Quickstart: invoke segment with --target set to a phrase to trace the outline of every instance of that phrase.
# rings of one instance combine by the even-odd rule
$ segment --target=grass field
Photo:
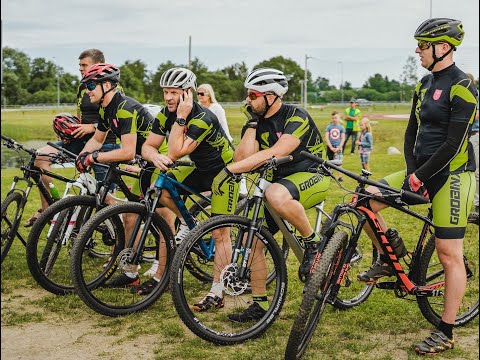
[[[302,285],[296,276],[298,262],[291,254],[288,260],[289,284],[286,303],[277,321],[260,339],[232,347],[218,347],[197,338],[182,324],[175,312],[169,293],[164,294],[154,306],[145,312],[120,318],[110,318],[94,313],[76,296],[58,297],[43,291],[30,276],[24,259],[25,250],[18,240],[2,265],[1,278],[2,313],[1,317],[2,335],[2,350],[9,345],[4,343],[5,333],[12,333],[19,328],[25,341],[34,336],[29,330],[41,325],[53,327],[58,331],[73,331],[78,324],[87,324],[88,354],[80,358],[126,359],[128,354],[144,354],[138,358],[152,359],[281,359],[295,315],[301,301]],[[304,359],[411,359],[416,358],[412,345],[429,334],[431,326],[422,316],[415,301],[396,298],[392,292],[376,289],[368,301],[356,308],[346,311],[337,311],[329,306]],[[388,174],[404,168],[403,155],[387,155],[387,147],[394,146],[403,152],[403,134],[408,120],[385,120],[378,114],[407,114],[410,108],[377,106],[361,110],[373,121],[374,150],[371,156],[372,179],[379,179]],[[57,110],[2,112],[2,133],[20,142],[34,139],[47,141],[55,138],[51,125],[51,121]],[[478,359],[479,325],[478,318],[472,323],[456,330],[457,346],[443,357],[454,359]],[[397,212],[388,209],[382,213],[388,224],[397,228],[410,251],[417,239],[421,223]],[[333,181],[325,207],[329,212],[336,204],[350,199],[350,195]],[[239,109],[226,109],[231,133],[237,144],[243,119]],[[343,110],[328,108],[311,109],[310,113],[323,133],[329,121],[331,110]],[[17,169],[3,169],[1,179],[2,200],[10,187],[13,176],[21,173]],[[358,154],[344,157],[344,167],[358,173],[361,169]],[[27,204],[24,219],[32,215],[40,203],[35,188]],[[356,184],[347,178],[342,184],[346,189],[353,190]],[[62,173],[73,175],[73,169],[58,169]],[[63,350],[51,349],[50,359]],[[426,207],[419,206],[416,210],[425,213]],[[27,229],[21,228],[22,233],[27,236]],[[22,347],[22,340],[14,346]],[[309,212],[313,220],[314,212]]]

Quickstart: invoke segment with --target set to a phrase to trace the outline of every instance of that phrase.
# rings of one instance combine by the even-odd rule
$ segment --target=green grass
[[[288,260],[289,284],[286,303],[278,319],[268,331],[259,339],[235,346],[219,347],[201,340],[190,332],[179,319],[175,311],[169,292],[165,293],[153,307],[141,313],[119,318],[110,318],[94,313],[76,296],[58,297],[43,291],[30,276],[25,259],[25,248],[16,240],[2,266],[1,273],[2,312],[1,319],[2,328],[10,326],[16,327],[41,322],[52,322],[70,324],[82,321],[90,321],[92,334],[112,335],[116,345],[133,339],[138,342],[149,336],[154,338],[150,351],[158,359],[197,359],[201,358],[224,359],[282,359],[292,323],[300,303],[303,286],[296,276],[298,262],[291,254]],[[304,359],[416,359],[412,344],[424,338],[432,327],[422,316],[415,301],[396,298],[392,292],[375,289],[368,301],[356,308],[346,311],[338,311],[328,306]],[[403,155],[387,155],[386,150],[391,145],[403,151],[403,136],[407,120],[378,120],[371,114],[408,114],[409,107],[377,107],[362,109],[373,121],[374,150],[371,156],[372,179],[379,179],[388,174],[404,168]],[[50,122],[57,111],[46,111],[2,112],[2,132],[20,142],[35,139],[48,141],[55,138]],[[478,318],[470,324],[455,330],[458,341],[456,349],[446,354],[444,358],[478,359]],[[422,224],[404,214],[387,209],[382,213],[388,224],[398,229],[408,248],[412,249]],[[328,212],[338,203],[349,200],[351,196],[333,181],[325,207]],[[231,133],[237,144],[243,119],[238,109],[226,109]],[[323,134],[332,110],[343,110],[326,107],[322,110],[313,108],[310,112]],[[14,175],[21,174],[17,169],[3,169],[1,182],[2,198],[4,200]],[[33,189],[26,207],[24,219],[32,215],[39,205],[37,190]],[[348,156],[344,156],[344,167],[357,173],[362,169],[358,156]],[[109,353],[109,343],[106,339],[96,350],[99,357]],[[342,184],[346,189],[354,190],[355,182],[347,178]],[[60,173],[69,175],[73,174],[73,169],[58,169]],[[29,229],[20,228],[21,233],[27,238]],[[415,207],[420,212],[426,213],[426,206]],[[309,210],[309,215],[313,222],[314,212]],[[62,190],[62,183],[55,183]]]

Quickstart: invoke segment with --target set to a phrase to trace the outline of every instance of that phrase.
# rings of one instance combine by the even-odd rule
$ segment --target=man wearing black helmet
[[[208,109],[203,107],[193,100],[193,92],[196,88],[196,75],[187,68],[176,67],[168,70],[161,76],[160,83],[166,105],[156,117],[151,132],[142,149],[142,155],[144,159],[150,161],[159,169],[168,170],[167,175],[199,192],[210,191],[216,186],[218,191],[212,193],[212,215],[227,214],[233,214],[238,198],[238,183],[232,180],[223,182],[218,190],[219,179],[225,166],[232,162],[234,150],[223,129],[217,117]],[[200,302],[193,305],[194,311],[207,311],[211,309],[223,307],[222,286],[220,282],[220,271],[230,262],[232,246],[221,252],[219,247],[215,252],[213,282],[211,290]],[[162,192],[160,202],[175,212],[181,223],[175,239],[178,243],[183,240],[189,231],[188,227],[168,192]],[[180,166],[169,170],[169,166],[174,161],[188,155],[193,162],[195,166]],[[219,239],[230,239],[230,233],[218,230],[212,233],[216,244]],[[157,150],[164,142],[168,134],[168,156],[159,154]],[[185,191],[178,189],[181,194]],[[234,191],[228,191],[229,187]]]
[[[242,138],[235,151],[234,163],[227,166],[222,172],[227,179],[234,175],[250,171],[262,165],[273,156],[277,157],[292,156],[294,161],[279,166],[273,173],[270,184],[265,193],[265,199],[279,215],[295,227],[302,237],[305,248],[304,256],[298,272],[308,276],[320,239],[314,231],[304,211],[325,200],[331,179],[320,172],[310,172],[319,166],[299,155],[301,151],[308,151],[313,154],[326,158],[326,150],[319,130],[306,110],[282,103],[282,97],[288,90],[288,81],[281,71],[271,68],[254,69],[247,77],[244,84],[247,91],[246,103],[242,110],[248,118],[242,130]],[[231,321],[242,323],[250,321],[257,321],[264,316],[269,305],[265,280],[254,280],[252,275],[252,304],[242,312],[233,313],[228,316]],[[275,234],[279,229],[267,213],[267,225],[271,233]],[[267,267],[261,263],[264,259],[255,262],[251,272],[260,271]],[[226,248],[232,244],[224,244]],[[256,246],[261,247],[260,241]]]
[[[444,18],[435,18],[424,21],[413,35],[418,42],[416,50],[422,66],[432,72],[424,76],[416,86],[411,113],[405,134],[404,150],[407,169],[387,176],[383,181],[391,186],[429,196],[432,203],[433,222],[435,226],[436,250],[445,273],[445,289],[443,314],[437,330],[423,341],[415,346],[416,352],[422,355],[433,355],[455,347],[452,331],[456,316],[462,302],[467,280],[463,258],[463,242],[467,221],[468,212],[471,207],[475,190],[475,164],[472,145],[468,141],[476,109],[476,90],[468,76],[456,66],[453,60],[453,53],[463,40],[464,31],[460,21]],[[370,269],[358,275],[358,280],[373,283],[383,276],[394,275],[393,269],[386,263],[388,255],[383,253],[373,236],[370,236],[380,253],[380,257]],[[384,232],[388,228],[378,211],[388,206],[372,200],[371,209],[375,212]],[[377,194],[383,190],[371,187],[366,190]],[[365,230],[371,235],[369,228]]]

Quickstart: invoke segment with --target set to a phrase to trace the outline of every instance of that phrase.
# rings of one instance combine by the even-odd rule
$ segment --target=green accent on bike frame
[[[191,119],[188,124],[188,127],[193,126],[195,126],[201,129],[205,129],[205,130],[202,135],[198,137],[195,141],[199,142],[198,143],[202,142],[205,138],[206,136],[210,134],[210,130],[213,128],[213,124],[207,125],[209,124],[205,123],[202,119]]]
[[[287,127],[289,123],[296,122],[302,123],[301,124],[291,135],[299,139],[309,130],[309,123],[308,118],[304,119],[298,116],[294,116],[286,120],[286,121],[285,127]]]

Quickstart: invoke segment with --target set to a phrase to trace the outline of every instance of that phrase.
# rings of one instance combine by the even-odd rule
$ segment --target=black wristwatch
[[[99,153],[98,149],[96,152],[95,150],[92,154],[92,158],[95,163],[99,162],[97,160]]]
[[[186,124],[186,119],[178,117],[176,119],[177,124],[179,124],[181,126],[185,126]]]

